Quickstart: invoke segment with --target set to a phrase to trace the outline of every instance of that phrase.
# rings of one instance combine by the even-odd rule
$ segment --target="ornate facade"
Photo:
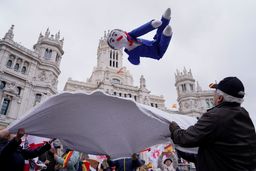
[[[213,99],[213,91],[211,90],[202,90],[202,89],[198,83],[198,81],[196,85],[195,79],[193,77],[191,70],[187,71],[185,67],[181,73],[178,69],[175,75],[175,85],[177,92],[177,99],[179,106],[179,111],[184,114],[198,117],[208,109],[213,107],[214,104]]]
[[[28,49],[17,43],[13,40],[14,36],[13,31],[14,27],[13,24],[2,40],[0,38],[0,127],[6,127],[9,123],[23,115],[34,106],[42,100],[47,97],[57,93],[58,76],[59,76],[61,72],[59,68],[63,53],[63,43],[64,39],[60,39],[60,33],[51,36],[48,28],[44,35],[40,34],[37,43],[34,45],[33,50]]]
[[[109,94],[126,98],[131,98],[140,103],[148,105],[164,110],[166,109],[164,104],[165,100],[164,100],[163,96],[152,95],[146,86],[146,81],[142,74],[140,78],[140,86],[133,86],[133,77],[122,63],[123,55],[121,50],[112,50],[108,45],[106,41],[107,35],[108,33],[105,32],[104,36],[100,39],[97,52],[97,65],[94,69],[89,79],[85,82],[77,81],[70,78],[66,83],[64,90],[67,91],[81,91],[89,93],[97,89],[99,89]]]

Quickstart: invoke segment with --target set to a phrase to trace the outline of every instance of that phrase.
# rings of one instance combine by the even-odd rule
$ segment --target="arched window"
[[[35,99],[34,106],[38,104],[39,103],[40,103],[42,96],[43,95],[38,93],[35,95]]]
[[[186,84],[182,84],[181,87],[182,87],[182,91],[185,92],[186,90]]]
[[[49,51],[48,47],[45,51],[44,57],[47,59],[50,59],[52,54],[52,50],[50,49]]]
[[[56,57],[55,62],[58,62],[60,58],[59,54],[57,54]]]
[[[0,81],[0,90],[4,89],[6,84],[6,82],[4,81]]]
[[[112,81],[113,84],[121,84],[121,81],[119,79],[115,78],[113,78]]]
[[[20,95],[21,91],[21,87],[17,87],[18,95]]]
[[[45,51],[44,57],[47,57],[49,52],[48,47]]]
[[[8,60],[6,66],[9,68],[13,67],[12,66],[12,60]]]
[[[118,68],[118,62],[116,62],[116,68]]]
[[[110,52],[110,59],[112,59],[112,49]]]
[[[17,62],[14,67],[14,70],[17,71],[19,70],[19,64]]]
[[[190,90],[193,91],[194,91],[194,87],[193,84],[189,84],[190,86]]]
[[[24,74],[25,74],[27,69],[26,68],[24,65],[21,70],[21,73]]]
[[[0,114],[6,115],[9,107],[10,101],[10,99],[6,98],[4,98],[3,102],[2,102]]]

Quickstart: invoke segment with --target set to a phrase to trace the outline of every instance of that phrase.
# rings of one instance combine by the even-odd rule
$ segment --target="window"
[[[10,101],[9,99],[5,98],[4,98],[1,108],[0,114],[6,115],[9,107]]]
[[[112,81],[113,84],[121,84],[121,81],[119,79],[115,78],[113,78]]]
[[[119,93],[119,96],[122,97],[122,93]]]
[[[38,104],[39,103],[40,103],[42,96],[42,94],[39,94],[39,93],[35,95],[35,99],[34,106]]]
[[[124,94],[124,97],[127,97],[127,94]]]
[[[211,108],[211,104],[209,99],[206,99],[206,103],[208,108]]]
[[[109,65],[113,67],[118,68],[118,52],[114,51],[110,51],[110,64]]]
[[[182,91],[185,92],[186,90],[186,86],[187,85],[183,84],[180,86],[182,87]]]
[[[193,84],[190,84],[190,90],[193,91],[194,91],[194,89]]]
[[[130,94],[127,95],[131,98],[133,96]]]
[[[135,96],[134,95],[134,100],[137,101],[137,97]]]
[[[50,59],[52,54],[52,50],[50,49],[49,51],[48,47],[45,51],[44,57],[47,59]]]
[[[6,82],[4,81],[0,81],[0,90],[4,89],[6,84]]]
[[[24,65],[21,70],[21,73],[24,74],[25,74],[27,69],[26,68]]]
[[[56,57],[55,62],[58,62],[60,58],[59,54],[57,54]]]
[[[211,105],[213,108],[214,104],[214,99],[212,98],[210,98]]]
[[[21,87],[17,87],[18,95],[20,95],[21,91]]]
[[[114,96],[115,95],[118,93],[114,92]]]
[[[6,66],[9,68],[13,67],[12,66],[12,60],[8,60]]]
[[[158,108],[158,104],[155,104],[155,107]]]
[[[154,107],[154,105],[155,104],[151,103],[151,107]]]
[[[14,67],[14,70],[17,71],[19,70],[19,64],[17,62]]]

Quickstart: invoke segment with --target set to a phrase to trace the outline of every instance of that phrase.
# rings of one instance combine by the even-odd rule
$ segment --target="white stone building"
[[[13,24],[2,40],[0,38],[0,127],[6,127],[9,123],[23,115],[29,110],[43,99],[57,93],[58,76],[59,76],[61,72],[59,68],[63,53],[63,39],[60,40],[60,33],[51,36],[48,28],[44,35],[40,34],[37,43],[34,45],[33,50],[28,49],[19,44],[14,41],[14,35],[13,31],[14,27]]]
[[[195,79],[193,77],[191,70],[187,71],[185,67],[181,73],[178,69],[175,75],[175,85],[177,92],[177,101],[179,105],[179,111],[183,114],[189,115],[192,116],[200,117],[202,113],[206,112],[207,109],[212,108],[214,104],[213,99],[213,91],[211,90],[202,90],[202,89],[198,83],[198,81],[196,85]]]
[[[123,54],[121,50],[112,50],[108,45],[106,41],[107,36],[106,32],[104,36],[99,40],[99,44],[97,52],[97,65],[94,69],[89,79],[85,82],[77,81],[70,78],[66,83],[64,89],[66,91],[81,91],[89,93],[97,89],[99,89],[109,94],[126,98],[132,98],[136,101],[140,103],[152,106],[160,109],[165,110],[165,101],[163,96],[159,96],[150,94],[150,92],[146,87],[146,81],[142,74],[140,78],[140,86],[133,86],[133,77],[122,63],[123,58]]]

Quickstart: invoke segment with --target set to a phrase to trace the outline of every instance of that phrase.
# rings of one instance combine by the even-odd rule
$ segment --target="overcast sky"
[[[169,47],[164,57],[159,61],[147,59],[142,59],[140,66],[134,66],[127,61],[125,52],[123,65],[131,72],[134,77],[134,84],[138,86],[140,75],[145,75],[147,87],[154,95],[164,95],[167,107],[176,102],[177,94],[176,96],[175,79],[174,74],[177,69],[181,70],[185,67],[192,70],[193,76],[199,83],[203,89],[208,89],[208,84],[216,80],[218,81],[227,76],[236,76],[242,80],[245,86],[246,94],[244,105],[255,119],[256,115],[256,72],[254,72],[256,60],[256,48],[255,44],[256,36],[256,0],[163,0],[159,1],[153,0],[111,0],[103,1],[95,0],[91,1],[79,0],[0,0],[0,35],[2,38],[13,23],[15,25],[14,32],[14,40],[31,49],[36,42],[40,32],[44,33],[48,27],[53,34],[57,33],[60,29],[61,35],[65,37],[64,46],[65,55],[64,53],[61,64],[61,72],[58,89],[62,91],[66,81],[70,77],[75,80],[84,81],[89,78],[94,66],[96,66],[96,53],[99,40],[103,35],[105,30],[119,28],[128,31],[152,19],[159,19],[166,8],[170,7],[172,10],[172,19],[171,24],[174,33]],[[153,35],[150,34],[143,38],[151,39]]]

